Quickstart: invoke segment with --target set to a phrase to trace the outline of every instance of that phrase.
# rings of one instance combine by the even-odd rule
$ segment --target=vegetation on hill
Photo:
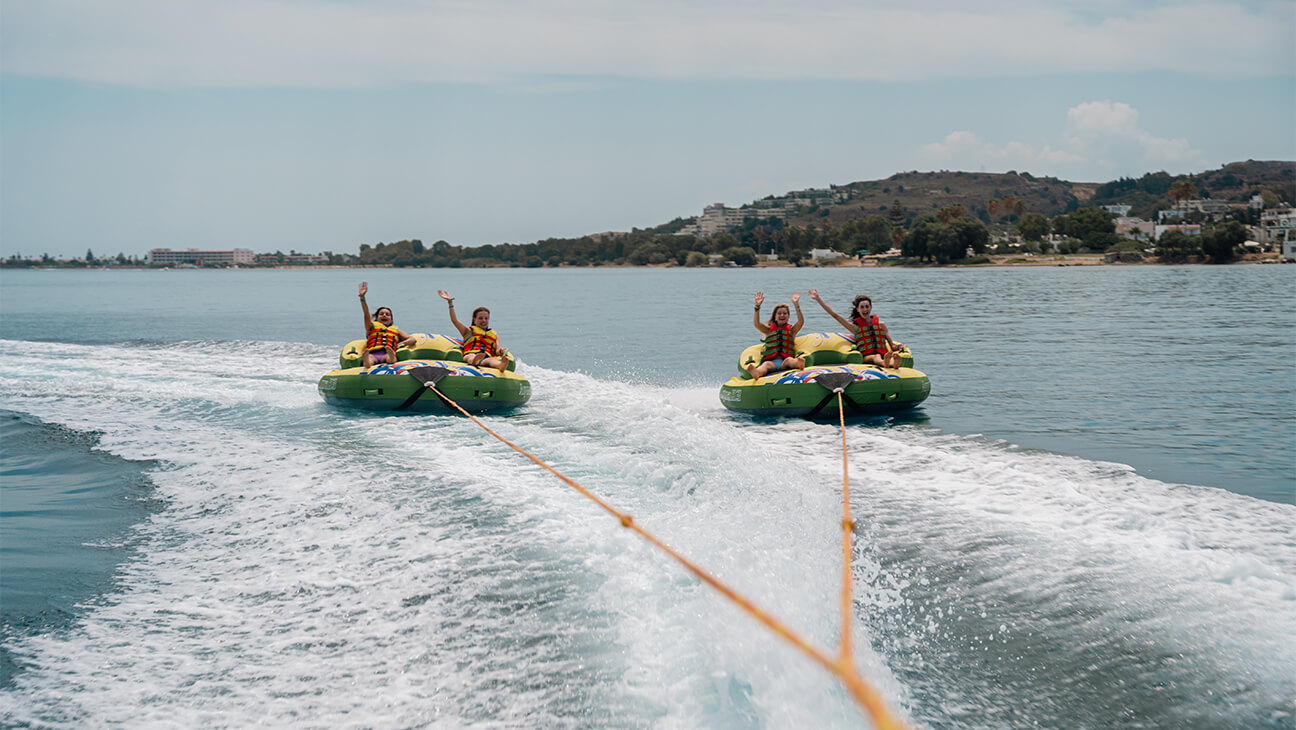
[[[852,183],[832,188],[848,194],[844,202],[804,207],[788,220],[789,225],[804,227],[838,226],[849,220],[870,215],[883,216],[894,224],[911,224],[918,218],[955,205],[962,206],[966,214],[987,224],[1014,222],[1027,211],[1041,213],[1050,217],[1075,209],[1091,197],[1096,184],[1072,183],[1049,177],[1037,178],[1029,173],[918,172],[896,173],[885,180]]]
[[[505,243],[468,247],[440,240],[427,247],[419,238],[361,246],[355,263],[378,266],[413,267],[542,267],[618,265],[656,265],[703,266],[725,261],[752,266],[763,255],[776,255],[779,260],[797,264],[819,248],[851,256],[862,253],[881,254],[898,247],[907,261],[945,263],[988,252],[1008,253],[1004,237],[1021,238],[1012,250],[1049,251],[1049,233],[1065,237],[1056,247],[1061,251],[1121,251],[1129,240],[1116,234],[1113,218],[1101,205],[1129,205],[1133,216],[1151,220],[1157,211],[1188,199],[1207,198],[1232,204],[1227,216],[1237,227],[1207,226],[1200,240],[1174,237],[1160,247],[1171,260],[1203,255],[1213,261],[1228,261],[1247,234],[1244,225],[1259,222],[1248,201],[1261,195],[1267,207],[1296,200],[1296,162],[1248,161],[1197,174],[1173,176],[1161,171],[1104,183],[1075,183],[1028,173],[902,172],[883,180],[858,182],[819,191],[785,217],[752,217],[734,232],[702,237],[681,234],[690,221],[680,218],[651,228],[521,244]],[[116,261],[98,260],[89,251],[85,260],[57,262],[45,255],[40,258],[16,257],[0,262],[4,267],[128,264],[120,253]],[[747,208],[778,206],[788,199],[772,196]],[[1207,222],[1204,215],[1194,210],[1184,215],[1187,222]],[[341,263],[342,256],[333,255],[329,263]]]
[[[1051,177],[1037,177],[1027,172],[990,173],[943,171],[898,173],[884,180],[851,183],[831,188],[849,195],[844,202],[802,207],[788,221],[789,225],[803,227],[838,226],[849,220],[869,215],[878,215],[910,225],[919,217],[960,204],[968,214],[988,225],[1018,222],[1025,213],[1038,213],[1050,218],[1081,208],[1124,204],[1133,206],[1130,215],[1150,219],[1157,210],[1171,206],[1170,189],[1177,182],[1192,183],[1197,197],[1244,204],[1253,196],[1269,191],[1278,200],[1296,203],[1296,161],[1250,161],[1231,163],[1219,169],[1196,174],[1172,176],[1165,172],[1150,172],[1138,179],[1124,178],[1106,183],[1075,183]]]
[[[1204,255],[1217,262],[1232,257],[1225,250],[1245,240],[1244,223],[1255,223],[1255,213],[1246,205],[1253,195],[1264,195],[1269,205],[1296,199],[1296,163],[1246,161],[1198,174],[1173,176],[1161,171],[1105,183],[1076,183],[1027,173],[905,172],[878,181],[858,182],[831,188],[836,197],[824,196],[815,204],[801,206],[786,218],[750,218],[735,232],[703,237],[679,234],[688,221],[680,218],[649,229],[569,239],[552,238],[532,243],[462,247],[440,241],[427,248],[418,240],[361,246],[360,262],[369,265],[466,267],[499,266],[531,267],[669,264],[700,267],[726,259],[746,266],[762,255],[775,254],[780,260],[798,263],[814,249],[827,249],[849,255],[864,253],[882,254],[895,247],[910,261],[945,263],[988,252],[993,232],[1021,237],[1026,251],[1048,251],[1047,234],[1063,235],[1059,251],[1117,251],[1129,240],[1115,233],[1114,217],[1099,206],[1123,204],[1132,206],[1131,215],[1147,218],[1181,200],[1206,197],[1234,204],[1230,217],[1241,223],[1218,236],[1208,227],[1202,240],[1172,241],[1168,256],[1175,259]],[[772,196],[761,205],[778,202]]]
[[[1296,201],[1296,162],[1247,161],[1228,164],[1219,169],[1191,175],[1171,176],[1164,172],[1148,173],[1137,179],[1123,178],[1098,186],[1089,202],[1096,206],[1123,204],[1133,206],[1129,215],[1150,220],[1159,209],[1166,207],[1168,198],[1176,184],[1186,184],[1195,197],[1245,204],[1252,196],[1270,194],[1272,201],[1267,203],[1270,208],[1279,201]]]

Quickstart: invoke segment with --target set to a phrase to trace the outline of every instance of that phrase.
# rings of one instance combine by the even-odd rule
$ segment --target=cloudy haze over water
[[[795,3],[565,1],[507,2],[160,0],[4,0],[0,16],[0,254],[139,254],[153,247],[355,252],[360,244],[409,238],[465,244],[515,242],[655,225],[719,202],[734,205],[800,188],[881,178],[906,170],[1026,171],[1077,181],[1103,181],[1150,171],[1197,172],[1244,159],[1296,159],[1296,2],[1121,1],[900,4],[819,0]]]

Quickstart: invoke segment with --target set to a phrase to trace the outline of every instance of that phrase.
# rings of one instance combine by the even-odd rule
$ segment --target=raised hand
[[[764,297],[763,292],[757,292],[755,296],[755,307],[759,308],[763,305]]]
[[[366,296],[368,287],[366,282],[362,281],[359,286],[358,297],[363,298]]]
[[[441,290],[436,291],[440,297],[450,302],[453,298],[448,291]]]
[[[818,292],[817,289],[812,288],[807,291],[811,299],[817,302],[821,302],[822,301]]]
[[[798,304],[801,297],[800,292],[794,292],[791,297],[791,300],[794,305]]]

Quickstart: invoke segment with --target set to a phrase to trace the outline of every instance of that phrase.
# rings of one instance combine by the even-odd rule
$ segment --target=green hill
[[[1168,194],[1171,185],[1180,179],[1194,183],[1198,196],[1242,204],[1265,189],[1287,202],[1296,201],[1296,161],[1244,161],[1196,174],[1171,176],[1163,172],[1149,173],[1138,179],[1124,178],[1106,183],[1072,182],[1051,177],[1037,177],[1027,172],[990,173],[951,171],[898,173],[882,180],[856,182],[829,188],[841,200],[801,206],[787,219],[790,226],[809,228],[838,227],[851,220],[877,214],[896,222],[930,214],[954,205],[961,205],[973,216],[987,222],[1008,221],[1006,205],[1021,213],[1034,212],[1051,217],[1083,207],[1113,204],[1131,204],[1132,214],[1147,217],[1172,204]],[[779,205],[773,195],[767,204]]]

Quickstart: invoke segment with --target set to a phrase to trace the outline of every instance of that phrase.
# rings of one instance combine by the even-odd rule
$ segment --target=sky
[[[909,170],[1017,171],[1096,183],[1161,170],[1174,174],[1201,172],[1240,160],[1296,160],[1296,2],[1240,0],[1006,0],[992,3],[930,2],[669,0],[5,0],[0,3],[0,255],[143,255],[152,247],[356,253],[360,245],[414,238],[458,244],[514,243],[654,226],[719,203],[734,206],[794,190],[878,179]]]

